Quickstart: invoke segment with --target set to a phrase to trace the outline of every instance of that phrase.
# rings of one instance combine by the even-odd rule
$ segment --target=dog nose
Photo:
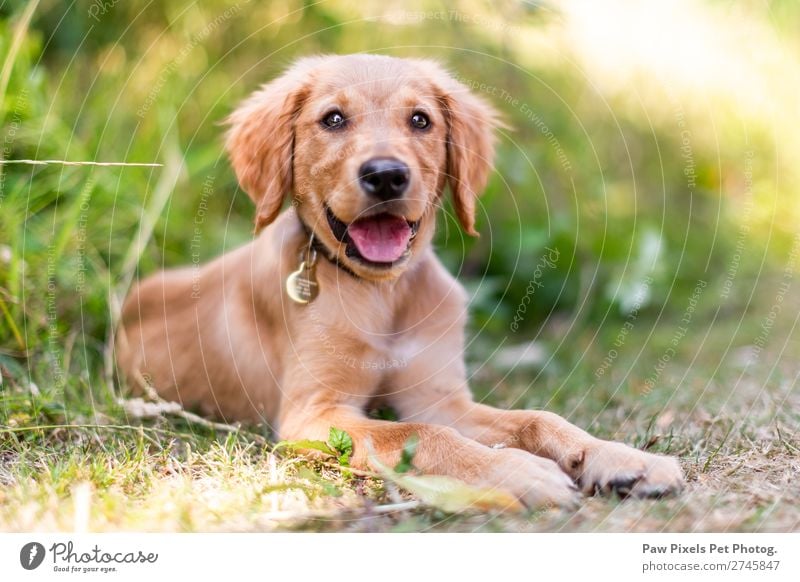
[[[359,182],[364,191],[382,200],[389,200],[401,197],[408,186],[410,171],[406,164],[395,158],[374,158],[362,164],[359,170]]]

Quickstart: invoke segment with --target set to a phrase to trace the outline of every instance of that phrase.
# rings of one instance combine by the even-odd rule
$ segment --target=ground
[[[793,531],[800,525],[800,434],[798,430],[799,393],[794,386],[800,366],[790,355],[798,353],[793,321],[786,317],[769,330],[773,341],[760,352],[742,339],[758,337],[764,321],[754,314],[733,325],[712,319],[694,319],[691,332],[651,386],[646,379],[672,339],[671,326],[653,335],[653,324],[640,320],[601,382],[593,377],[611,345],[592,331],[582,331],[571,345],[585,352],[571,363],[556,360],[543,367],[535,361],[524,362],[511,372],[473,358],[476,396],[499,406],[546,407],[601,436],[679,457],[687,477],[687,490],[678,497],[659,500],[626,500],[598,497],[585,499],[577,510],[550,509],[518,514],[483,511],[449,512],[422,502],[394,484],[340,467],[335,459],[309,460],[282,447],[273,454],[274,442],[262,427],[245,427],[234,434],[190,416],[152,410],[133,404],[91,403],[71,415],[40,394],[34,394],[5,370],[4,396],[9,428],[0,432],[0,530],[153,531],[616,531]]]

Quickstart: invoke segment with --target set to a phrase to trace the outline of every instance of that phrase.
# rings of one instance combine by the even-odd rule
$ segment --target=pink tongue
[[[412,232],[406,220],[386,214],[359,220],[349,225],[348,232],[359,253],[369,261],[378,262],[393,262],[401,258],[407,248]]]

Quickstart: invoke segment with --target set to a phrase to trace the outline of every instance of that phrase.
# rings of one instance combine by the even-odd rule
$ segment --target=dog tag
[[[307,304],[314,300],[317,296],[319,291],[319,287],[315,277],[314,269],[314,265],[308,265],[304,260],[298,269],[287,277],[286,282],[286,290],[289,297],[295,302],[301,304]]]

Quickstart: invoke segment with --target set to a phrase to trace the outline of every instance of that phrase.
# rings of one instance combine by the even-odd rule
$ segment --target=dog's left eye
[[[336,129],[341,127],[345,124],[345,119],[342,113],[338,110],[334,110],[325,115],[325,116],[322,120],[322,124],[326,127],[332,129]]]
[[[419,112],[415,112],[412,116],[410,121],[412,126],[416,129],[426,129],[430,125],[430,121],[427,115],[423,113]]]

